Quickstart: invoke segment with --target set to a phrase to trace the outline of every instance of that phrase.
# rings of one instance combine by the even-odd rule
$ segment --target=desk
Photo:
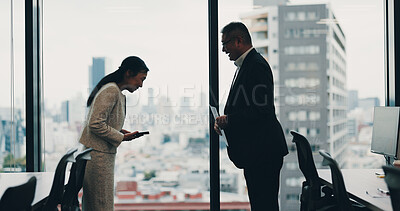
[[[372,210],[379,210],[392,211],[391,202],[389,196],[384,196],[381,198],[373,198],[372,195],[382,196],[378,193],[377,188],[388,190],[387,186],[383,178],[378,178],[375,174],[375,172],[383,172],[383,169],[341,169],[345,184],[349,197],[359,202]],[[321,180],[323,184],[329,186],[327,187],[332,187],[331,173],[329,169],[318,169],[318,173]],[[371,195],[367,195],[366,191],[371,194]]]
[[[34,199],[32,204],[35,204],[42,200],[49,195],[54,175],[54,172],[23,172],[19,173],[0,173],[0,198],[9,186],[10,187],[11,187],[20,185],[27,182],[32,176],[36,177],[37,181]]]

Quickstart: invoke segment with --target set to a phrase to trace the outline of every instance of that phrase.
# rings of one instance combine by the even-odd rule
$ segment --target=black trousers
[[[247,186],[249,199],[250,201],[252,211],[279,211],[278,195],[279,189],[280,173],[283,163],[283,157],[279,158],[275,158],[274,161],[267,162],[262,165],[252,166],[244,168],[244,174]]]

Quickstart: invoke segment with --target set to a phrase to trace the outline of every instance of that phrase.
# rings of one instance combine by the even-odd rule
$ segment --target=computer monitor
[[[371,152],[380,154],[384,155],[388,164],[390,164],[390,158],[398,159],[400,154],[399,149],[399,129],[400,123],[399,125],[400,115],[400,107],[375,107],[374,110],[373,128],[372,135],[371,148]]]

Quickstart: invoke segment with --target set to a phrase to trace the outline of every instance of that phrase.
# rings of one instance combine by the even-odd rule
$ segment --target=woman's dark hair
[[[134,56],[130,56],[130,57],[125,58],[122,62],[120,67],[115,71],[114,72],[107,75],[101,79],[93,90],[92,90],[90,95],[87,101],[87,107],[89,107],[93,101],[93,100],[97,93],[102,87],[104,85],[111,82],[119,83],[123,81],[125,72],[129,70],[132,74],[132,77],[136,76],[139,72],[148,72],[149,70],[143,60],[142,60],[138,57]]]

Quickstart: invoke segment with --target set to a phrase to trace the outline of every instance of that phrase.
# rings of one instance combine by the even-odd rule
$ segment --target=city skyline
[[[93,57],[99,56],[110,57],[111,62],[110,69],[106,74],[118,67],[123,58],[127,56],[126,52],[141,56],[148,64],[150,69],[149,76],[143,87],[160,89],[165,85],[175,89],[178,85],[173,82],[177,79],[182,82],[179,86],[192,87],[208,83],[207,3],[193,2],[193,5],[179,1],[161,5],[159,1],[143,2],[119,2],[121,6],[115,6],[103,2],[104,7],[90,9],[90,3],[82,3],[79,8],[75,8],[71,2],[51,1],[44,3],[44,96],[45,102],[51,107],[72,96],[79,92],[85,93],[88,89],[86,81],[88,80],[87,70]],[[331,1],[332,7],[347,36],[348,56],[348,89],[358,90],[360,98],[377,97],[384,103],[383,62],[383,43],[377,42],[368,42],[367,46],[359,33],[365,33],[366,24],[370,27],[383,27],[383,9],[377,7],[383,6],[376,0],[364,1]],[[220,27],[231,21],[239,20],[240,14],[252,10],[251,1],[225,1],[220,2]],[[16,80],[22,81],[24,71],[23,66],[24,57],[21,42],[23,32],[22,21],[18,14],[22,14],[17,3],[15,7],[15,42],[16,54],[15,59]],[[220,52],[219,56],[220,64],[220,91],[222,95],[227,91],[235,69],[233,63],[229,61],[224,53]],[[16,99],[21,106],[25,100],[24,95],[23,84],[17,82],[15,90]],[[381,30],[368,30],[368,36],[365,40],[383,40],[383,29]],[[10,64],[8,47],[0,52],[0,63],[5,64],[3,68],[9,69]],[[165,54],[184,56],[186,62],[174,67]],[[72,17],[64,18],[59,12],[60,7],[66,12],[75,10],[77,20]],[[164,17],[164,21],[172,23],[171,27],[157,25],[159,17]],[[135,37],[124,35],[127,27],[142,30],[134,31]],[[326,1],[310,1],[292,0],[292,4],[328,2]],[[88,39],[97,36],[94,34],[103,34],[107,40],[100,40],[101,45],[94,39]],[[9,34],[0,33],[0,37],[9,47]],[[93,17],[99,17],[99,19],[85,18],[80,21],[77,19],[88,13],[93,13]],[[7,79],[2,85],[3,90],[9,90],[11,85]],[[3,11],[2,16],[5,20],[9,20],[10,11]],[[382,23],[378,26],[377,20],[371,16],[382,15]],[[193,12],[190,19],[178,21],[178,17],[186,16]],[[9,23],[1,25],[4,31],[9,31]],[[181,44],[194,42],[193,49]],[[8,91],[2,93],[5,99],[10,99]],[[154,24],[155,30],[146,24],[144,20]],[[162,38],[158,36],[157,31],[164,31]],[[79,57],[71,53],[79,49]],[[168,11],[163,11],[163,7],[173,7]],[[74,31],[82,31],[78,35],[70,34]],[[10,73],[6,70],[6,79],[10,78]],[[71,21],[72,26],[65,26],[67,21]],[[60,58],[66,58],[66,62],[60,63]],[[137,40],[149,40],[151,44]],[[165,40],[180,40],[171,43]],[[375,62],[365,64],[366,60]],[[1,106],[9,104],[6,100]],[[106,32],[102,29],[109,25]],[[9,7],[5,6],[0,7],[4,10]],[[147,10],[152,12],[145,16]],[[58,32],[64,32],[59,37]],[[189,9],[182,10],[183,6]],[[173,54],[169,49],[174,49]],[[172,91],[173,95],[178,92]],[[355,11],[358,15],[354,16]]]

